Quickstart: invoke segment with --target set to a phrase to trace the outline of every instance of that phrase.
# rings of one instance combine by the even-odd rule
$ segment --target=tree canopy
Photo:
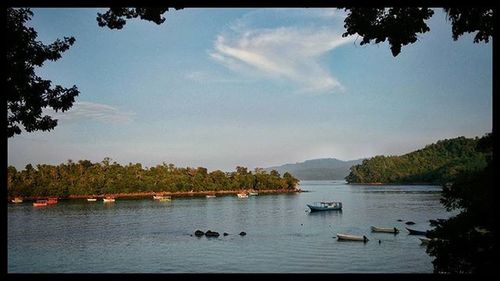
[[[262,169],[256,169],[253,173],[245,167],[238,166],[234,172],[225,172],[218,170],[209,173],[205,167],[194,168],[190,167],[182,168],[166,163],[149,168],[143,168],[140,163],[131,164],[123,166],[115,162],[111,163],[111,159],[106,158],[100,163],[93,163],[88,160],[81,160],[76,163],[70,160],[57,166],[44,164],[40,164],[34,167],[29,163],[23,170],[19,171],[13,166],[9,166],[7,171],[8,189],[9,197],[19,196],[24,197],[40,197],[49,196],[66,197],[70,195],[92,195],[126,193],[147,192],[177,192],[200,191],[238,190],[265,190],[291,190],[295,189],[299,181],[287,172],[282,176],[276,171],[267,172]]]
[[[29,9],[23,8],[19,9],[7,8],[6,13],[6,38],[5,42],[6,48],[6,73],[7,119],[7,136],[11,137],[21,133],[21,127],[28,132],[39,130],[45,131],[53,129],[58,121],[47,115],[43,116],[42,108],[50,107],[56,111],[65,111],[71,108],[79,92],[76,86],[65,88],[59,85],[52,86],[52,82],[41,78],[35,74],[35,67],[41,67],[46,60],[55,61],[61,58],[61,54],[70,48],[75,42],[75,37],[66,37],[62,40],[58,39],[51,44],[46,45],[37,40],[37,32],[24,24],[34,15]]]
[[[356,7],[345,7],[348,14],[344,22],[346,31],[342,36],[346,36],[358,34],[362,39],[360,46],[372,42],[377,43],[388,41],[393,56],[397,56],[401,51],[401,47],[408,44],[415,43],[418,39],[417,35],[430,31],[426,21],[430,19],[434,13],[430,8],[404,7],[382,8]],[[452,28],[452,38],[456,40],[465,33],[470,33],[477,32],[474,39],[475,44],[483,41],[487,43],[493,35],[493,9],[485,7],[475,8],[465,7],[457,8],[444,8],[448,18],[451,22]]]
[[[467,170],[460,173],[452,183],[444,186],[441,201],[447,210],[460,210],[459,214],[446,220],[437,220],[432,222],[433,230],[429,231],[428,236],[432,239],[427,248],[427,253],[435,258],[433,262],[435,273],[485,273],[492,274],[497,272],[495,261],[498,257],[496,233],[498,229],[498,218],[495,212],[496,206],[496,199],[494,185],[494,176],[496,172],[493,163],[493,135],[489,134],[481,139],[477,144],[477,149],[487,155],[487,166],[480,170]]]
[[[439,141],[434,144],[428,145],[424,148],[401,156],[377,156],[363,160],[362,164],[352,166],[350,174],[346,178],[347,182],[352,183],[423,183],[444,184],[452,181],[464,171],[478,171],[484,169],[487,165],[487,155],[478,148],[478,144],[485,142],[489,135],[487,135],[480,139],[476,138],[474,139],[462,137],[451,139],[447,139]]]

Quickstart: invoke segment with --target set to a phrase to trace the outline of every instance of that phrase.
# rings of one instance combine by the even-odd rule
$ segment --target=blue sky
[[[382,154],[397,155],[409,152],[444,138],[481,136],[492,130],[492,44],[474,44],[471,35],[466,35],[454,42],[451,37],[451,26],[441,9],[437,9],[429,22],[431,31],[420,36],[415,44],[404,46],[400,55],[393,57],[387,43],[360,46],[357,36],[342,38],[344,12],[336,9],[193,9],[171,10],[165,14],[166,20],[162,25],[131,19],[121,31],[98,27],[95,17],[99,9],[33,9],[34,15],[29,24],[38,31],[38,39],[47,44],[65,36],[75,36],[76,42],[59,61],[47,63],[37,71],[40,76],[67,87],[76,85],[81,93],[72,109],[64,113],[45,111],[59,119],[59,125],[50,132],[23,133],[8,140],[8,164],[21,168],[30,163],[58,164],[71,159],[76,161],[84,158],[98,163],[105,157],[122,164],[139,162],[148,167],[163,163],[229,171],[239,165],[251,168],[272,166],[318,158],[358,159]]]

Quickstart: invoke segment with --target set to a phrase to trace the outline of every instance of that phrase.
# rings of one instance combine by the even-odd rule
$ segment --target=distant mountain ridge
[[[268,172],[272,170],[276,170],[282,175],[283,173],[288,172],[300,180],[342,180],[349,174],[351,166],[361,164],[364,159],[345,161],[334,158],[324,158],[320,159],[313,159],[291,164],[286,164],[279,166],[270,167],[263,169]]]

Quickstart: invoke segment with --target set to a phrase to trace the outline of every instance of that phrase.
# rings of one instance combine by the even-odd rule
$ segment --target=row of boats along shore
[[[39,199],[32,203],[34,207],[41,207],[49,205],[57,204],[59,198],[55,197],[49,197],[45,199]],[[167,195],[153,195],[153,199],[162,202],[171,201],[172,197]],[[247,198],[250,196],[257,196],[259,192],[243,192],[235,194],[239,198]],[[112,196],[105,196],[101,198],[103,203],[108,203],[115,202],[116,197]],[[17,204],[24,202],[23,198],[19,197],[15,197],[11,202]],[[85,198],[89,202],[94,202],[98,201],[97,195],[96,197]],[[208,194],[204,197],[209,198],[214,198],[217,196],[214,194]]]
[[[328,211],[342,211],[342,202],[326,201],[322,201],[320,202],[315,202],[311,204],[307,204],[311,212]],[[358,235],[338,233],[337,232],[336,236],[339,241],[358,241],[366,243],[370,240],[364,235]],[[409,228],[405,227],[409,235],[413,235],[424,236],[419,238],[423,244],[427,244],[431,239],[427,237],[427,231],[422,231]],[[399,229],[395,227],[381,227],[371,226],[371,232],[385,233],[396,234],[400,233]],[[410,225],[415,223],[410,221],[405,223]]]

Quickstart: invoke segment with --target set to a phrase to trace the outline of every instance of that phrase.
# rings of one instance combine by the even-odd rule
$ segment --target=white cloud
[[[325,25],[319,26],[310,24],[306,25],[282,26],[270,28],[259,28],[251,27],[247,16],[244,21],[240,20],[227,33],[218,35],[214,43],[214,47],[210,55],[213,59],[234,71],[246,74],[262,76],[271,79],[282,79],[296,84],[300,91],[320,93],[343,90],[342,85],[321,62],[322,56],[342,45],[352,41],[353,37],[342,37],[339,29],[331,25]],[[322,16],[333,15],[332,10],[320,11]]]
[[[118,109],[112,106],[104,104],[98,103],[89,102],[81,101],[76,101],[71,109],[65,112],[56,112],[51,109],[44,110],[44,113],[54,117],[55,118],[61,120],[85,120],[89,119],[98,121],[106,123],[127,123],[132,121],[135,114],[131,112],[125,112]]]

